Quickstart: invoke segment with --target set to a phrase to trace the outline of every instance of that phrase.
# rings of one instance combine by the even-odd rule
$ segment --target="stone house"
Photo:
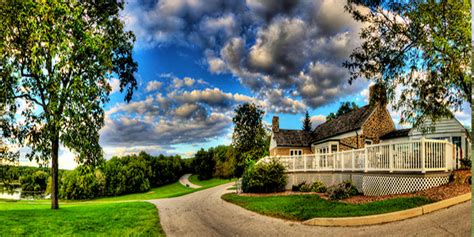
[[[380,142],[380,137],[386,134],[396,130],[386,104],[387,103],[379,101],[354,110],[348,113],[326,122],[318,126],[310,133],[299,130],[279,129],[279,119],[276,115],[272,121],[272,134],[270,146],[270,156],[287,156],[311,154],[315,153],[320,154],[364,148],[366,144],[376,144]],[[373,97],[377,87],[373,86],[370,89],[370,97]]]

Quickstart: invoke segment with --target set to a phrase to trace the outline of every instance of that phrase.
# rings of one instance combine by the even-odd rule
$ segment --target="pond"
[[[4,186],[0,184],[0,199],[10,199],[17,200],[21,199],[21,188],[17,187],[12,190],[7,190]]]

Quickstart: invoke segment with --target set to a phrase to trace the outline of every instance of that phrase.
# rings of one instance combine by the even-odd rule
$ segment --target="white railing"
[[[424,173],[428,171],[445,171],[452,170],[453,166],[453,158],[455,154],[453,144],[443,140],[432,140],[422,139],[417,141],[400,142],[392,143],[385,143],[373,145],[368,145],[363,149],[345,151],[328,154],[312,154],[296,156],[278,156],[266,157],[260,161],[264,161],[274,158],[282,162],[289,172],[302,171],[362,171],[366,172],[375,171],[387,171],[391,172],[398,171],[405,171],[420,172]]]

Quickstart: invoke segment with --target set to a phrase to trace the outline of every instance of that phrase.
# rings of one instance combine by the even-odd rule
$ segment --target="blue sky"
[[[280,115],[280,128],[299,129],[305,109],[309,111],[314,124],[322,123],[328,113],[336,111],[341,101],[353,101],[360,106],[367,104],[369,82],[361,79],[349,86],[347,70],[341,65],[359,44],[358,35],[362,25],[354,20],[343,8],[344,1],[284,1],[258,0],[236,1],[212,0],[205,1],[183,0],[137,1],[129,1],[121,15],[127,30],[133,31],[137,38],[133,55],[139,66],[136,76],[140,85],[129,104],[123,102],[124,95],[118,91],[118,82],[115,78],[110,81],[113,89],[110,103],[106,105],[105,125],[101,132],[101,144],[107,157],[136,153],[143,150],[152,154],[178,154],[189,157],[202,147],[206,148],[231,142],[233,108],[244,102],[253,102],[261,106],[265,111],[264,121],[270,125],[272,116]],[[464,111],[454,113],[463,124],[470,124],[470,108],[466,102]],[[61,153],[64,169],[73,167],[73,154],[63,149]],[[394,121],[398,124],[399,114],[390,109]]]

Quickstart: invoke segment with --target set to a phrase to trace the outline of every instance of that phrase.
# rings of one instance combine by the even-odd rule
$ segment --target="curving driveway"
[[[360,227],[320,227],[303,225],[297,222],[287,221],[260,215],[246,210],[238,206],[223,201],[220,197],[233,183],[223,185],[175,198],[155,200],[150,201],[158,206],[162,227],[168,236],[197,236],[201,237],[208,236],[431,236],[470,236],[471,228],[471,201],[450,208],[419,217],[402,221],[379,225]]]
[[[179,182],[184,186],[186,186],[192,188],[201,188],[201,186],[194,184],[189,181],[189,177],[193,174],[184,174],[181,178],[180,176]]]

